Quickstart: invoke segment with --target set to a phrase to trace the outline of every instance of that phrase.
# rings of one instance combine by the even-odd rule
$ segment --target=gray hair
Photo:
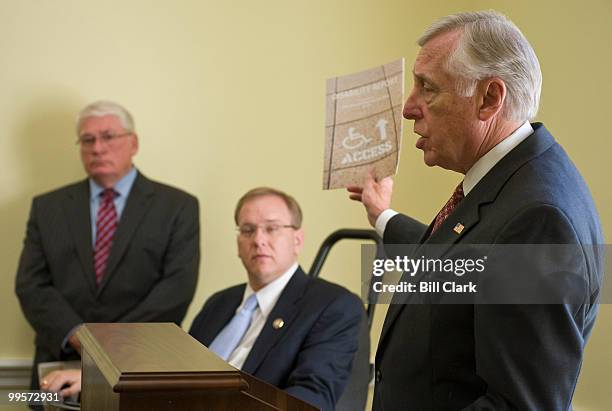
[[[430,26],[421,36],[417,42],[420,47],[439,34],[461,29],[461,35],[454,50],[450,53],[446,62],[448,72],[459,77],[457,92],[464,96],[472,96],[478,81],[486,78],[497,77],[504,81],[507,89],[507,94],[502,113],[503,117],[509,120],[524,121],[533,119],[537,114],[541,92],[542,76],[538,59],[532,47],[517,26],[501,13],[491,10],[485,11],[460,13],[444,17]]]
[[[112,115],[118,118],[122,126],[127,132],[134,133],[135,131],[134,121],[130,113],[122,106],[117,103],[110,101],[101,100],[92,103],[83,108],[77,115],[76,124],[76,131],[78,136],[81,126],[84,120],[90,117],[100,117],[110,115]]]

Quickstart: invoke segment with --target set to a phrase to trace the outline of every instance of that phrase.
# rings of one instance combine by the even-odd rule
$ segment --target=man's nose
[[[404,105],[403,112],[403,118],[410,120],[417,120],[422,118],[422,112],[417,102],[414,90],[409,96]]]
[[[91,147],[91,151],[97,153],[104,151],[106,149],[106,145],[102,140],[102,138],[98,137],[96,137],[93,142],[93,144]]]
[[[267,240],[267,235],[264,227],[257,226],[259,227],[256,227],[252,237],[255,244],[259,245],[264,244]]]

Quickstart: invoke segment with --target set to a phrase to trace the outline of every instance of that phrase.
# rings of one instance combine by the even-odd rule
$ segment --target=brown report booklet
[[[402,134],[402,110],[404,98],[404,58],[353,74],[327,79],[326,104],[325,151],[323,178],[323,189],[333,189],[362,184],[364,176],[373,168],[377,179],[396,174],[398,168]]]

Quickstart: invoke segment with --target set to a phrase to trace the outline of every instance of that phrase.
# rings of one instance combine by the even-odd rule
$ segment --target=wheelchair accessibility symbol
[[[370,138],[368,138],[364,135],[356,131],[354,127],[350,127],[348,130],[348,135],[342,141],[342,145],[347,149],[357,149],[371,142],[373,140]]]
[[[342,140],[342,144],[344,148],[350,150],[359,148],[373,141],[373,139],[367,137],[363,134],[357,131],[356,131],[354,127],[349,127],[348,131],[348,135]],[[387,140],[386,127],[388,122],[384,119],[379,119],[375,126],[376,129],[378,129],[379,136],[381,141]]]
[[[366,161],[371,161],[386,155],[393,150],[393,146],[389,140],[386,131],[387,120],[380,118],[374,127],[378,132],[380,141],[375,145],[369,147],[365,147],[374,140],[355,130],[355,127],[349,127],[347,136],[341,141],[344,148],[351,151],[344,154],[340,164],[347,166]]]

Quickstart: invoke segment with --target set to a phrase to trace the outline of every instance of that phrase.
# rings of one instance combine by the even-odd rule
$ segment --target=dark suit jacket
[[[359,331],[365,320],[363,305],[358,297],[341,287],[323,280],[307,277],[299,267],[279,297],[243,366],[242,370],[282,389],[293,395],[325,410],[333,410],[335,404],[342,393],[350,374],[352,361],[357,348]],[[232,318],[241,302],[246,284],[242,284],[220,291],[209,298],[193,322],[189,333],[207,347]],[[285,325],[277,330],[271,325],[276,318],[283,318]]]
[[[586,254],[575,266],[563,267],[569,271],[581,274],[585,287],[580,291],[582,304],[532,305],[412,305],[391,305],[382,332],[376,358],[375,410],[551,410],[571,410],[571,402],[582,361],[585,344],[594,323],[602,272],[600,263]],[[397,215],[390,220],[384,234],[385,244],[418,243],[448,245],[445,254],[452,256],[452,244],[602,244],[603,240],[595,207],[585,183],[566,154],[542,125],[535,123],[535,132],[515,148],[490,170],[434,234],[430,236],[431,229],[404,215]],[[459,221],[465,226],[459,235],[452,230]]]
[[[36,197],[33,201],[16,279],[16,290],[23,312],[36,333],[36,349],[33,385],[37,386],[36,366],[38,362],[64,360],[72,357],[62,352],[61,345],[66,336],[76,325],[87,322],[174,322],[178,324],[182,321],[194,293],[198,275],[199,255],[199,211],[197,198],[179,190],[150,180],[138,173],[126,203],[114,238],[105,276],[99,288],[95,283],[91,228],[89,182],[85,180]]]

